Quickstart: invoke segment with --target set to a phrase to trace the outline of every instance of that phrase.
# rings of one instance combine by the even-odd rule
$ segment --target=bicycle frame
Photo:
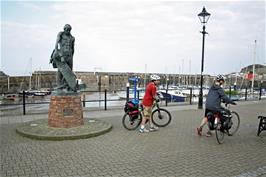
[[[155,102],[152,109],[154,109],[156,107],[158,110],[159,118],[161,118],[162,117],[160,107],[158,103],[160,102],[155,101]]]

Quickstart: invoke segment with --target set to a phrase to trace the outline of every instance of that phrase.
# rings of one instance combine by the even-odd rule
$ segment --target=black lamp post
[[[205,25],[206,25],[209,18],[211,14],[206,11],[205,7],[203,7],[202,12],[198,14],[198,16],[203,26],[203,31],[200,32],[203,34],[202,49],[202,55],[201,72],[200,89],[198,105],[198,109],[202,109],[203,107],[203,89],[202,91],[203,83],[203,77],[202,73],[203,75],[204,65],[204,52],[205,38],[205,34],[207,34],[207,32],[205,30]]]

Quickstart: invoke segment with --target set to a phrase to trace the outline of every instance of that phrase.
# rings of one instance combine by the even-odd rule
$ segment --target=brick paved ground
[[[195,128],[200,122],[203,111],[195,109],[196,106],[192,106],[191,109],[181,110],[180,107],[168,107],[173,116],[173,120],[170,125],[155,132],[144,134],[140,134],[136,131],[128,131],[123,128],[121,122],[122,112],[114,112],[113,116],[109,111],[108,115],[100,116],[102,113],[92,112],[94,113],[86,112],[86,116],[104,117],[99,119],[109,122],[113,125],[112,131],[106,134],[93,138],[79,140],[57,141],[43,141],[33,140],[22,137],[15,132],[16,123],[9,124],[1,123],[1,176],[113,176],[198,176],[202,177],[209,176],[221,176],[225,177],[232,176],[266,176],[266,131],[262,133],[260,137],[256,136],[258,121],[257,116],[261,114],[266,114],[266,101],[259,102],[251,102],[232,107],[232,109],[238,112],[241,117],[241,123],[239,131],[235,136],[231,137],[226,136],[224,144],[218,145],[215,138],[199,137],[195,134]],[[36,114],[37,118],[42,116]]]

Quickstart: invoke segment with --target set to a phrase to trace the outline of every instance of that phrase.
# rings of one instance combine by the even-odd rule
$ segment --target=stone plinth
[[[77,95],[73,96],[52,96],[51,98],[49,110],[48,121],[48,126],[50,127],[63,128],[69,128],[84,125],[83,114],[81,102],[81,97]]]

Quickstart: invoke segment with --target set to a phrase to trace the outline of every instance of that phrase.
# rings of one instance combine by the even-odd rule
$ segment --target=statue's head
[[[66,34],[70,34],[70,32],[72,28],[69,24],[66,24],[64,27],[64,31]]]

